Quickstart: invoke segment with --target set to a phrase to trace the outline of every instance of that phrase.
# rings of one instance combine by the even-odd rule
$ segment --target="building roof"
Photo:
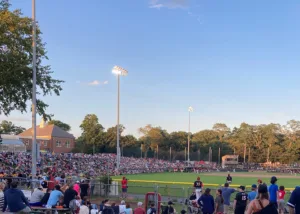
[[[51,124],[51,125],[46,124],[44,125],[40,125],[36,127],[36,134],[37,138],[48,138],[50,139],[52,137],[69,138],[73,138],[75,137],[71,134],[65,131],[59,127],[55,125]],[[32,136],[32,128],[29,129],[25,131],[20,134],[19,135],[20,138],[24,137],[27,138]]]
[[[4,145],[24,145],[22,141],[20,140],[18,136],[12,135],[1,134],[2,142],[0,142]]]

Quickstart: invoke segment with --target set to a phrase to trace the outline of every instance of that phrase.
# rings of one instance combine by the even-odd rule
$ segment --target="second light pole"
[[[120,136],[119,125],[120,105],[120,76],[126,76],[128,73],[128,71],[123,68],[118,66],[114,66],[112,70],[112,73],[116,75],[117,75],[118,88],[117,103],[117,168],[119,171],[120,165],[120,141],[119,143]]]
[[[188,155],[188,164],[190,164],[190,113],[193,112],[193,108],[190,106],[188,109],[189,113],[189,117],[188,132],[188,153],[187,151]]]

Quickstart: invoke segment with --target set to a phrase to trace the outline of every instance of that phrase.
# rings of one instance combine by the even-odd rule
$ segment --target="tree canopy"
[[[65,131],[69,132],[71,130],[71,126],[70,125],[63,122],[59,120],[51,120],[47,123],[49,124],[53,124],[59,127]]]
[[[0,0],[0,114],[9,115],[14,109],[23,113],[27,111],[28,101],[32,100],[33,75],[32,62],[33,55],[32,54],[32,19],[28,17],[23,16],[21,10],[10,11],[10,5],[7,0]],[[63,81],[52,77],[53,72],[49,65],[45,65],[45,61],[48,59],[45,44],[42,40],[41,35],[41,30],[37,24],[36,36],[37,52],[36,68],[37,76],[37,113],[47,119],[51,118],[51,114],[46,113],[47,104],[40,99],[43,96],[54,94],[59,95],[62,89],[61,85]]]
[[[218,151],[220,150],[221,156],[229,154],[236,154],[240,156],[240,161],[244,161],[244,153],[246,161],[260,163],[271,161],[273,162],[292,163],[299,160],[300,148],[300,121],[291,120],[285,125],[273,124],[275,123],[268,124],[252,125],[245,123],[241,123],[239,127],[235,127],[231,130],[225,123],[216,123],[211,129],[201,130],[195,133],[191,134],[190,153],[191,160],[208,160],[208,153],[210,147],[213,151],[212,160],[216,162],[220,160]],[[125,127],[120,125],[120,146],[125,149],[123,154],[139,157],[157,157],[167,159],[171,158],[174,160],[185,160],[187,144],[188,133],[184,131],[173,132],[169,133],[161,127],[149,125],[137,129],[141,136],[137,139],[131,135],[124,135]],[[81,126],[83,133],[79,140],[81,148],[76,150],[91,152],[88,148],[90,144],[97,146],[97,151],[106,152],[116,152],[116,136],[117,130],[116,126],[111,127],[106,129],[100,124],[96,115],[91,114],[86,116]]]
[[[23,127],[14,125],[11,121],[3,120],[2,122],[1,120],[0,127],[0,134],[17,135],[25,131],[26,129]]]

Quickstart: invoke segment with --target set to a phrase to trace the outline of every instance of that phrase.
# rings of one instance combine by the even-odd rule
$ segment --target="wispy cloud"
[[[167,8],[171,9],[182,8],[186,8],[188,5],[189,0],[150,0],[149,3],[149,8],[151,8],[160,9],[164,7]]]
[[[104,85],[108,84],[108,81],[107,80],[105,81],[93,80],[95,81],[87,82],[76,81],[77,84],[80,84],[92,86]]]
[[[88,85],[93,86],[101,85],[105,85],[108,84],[108,81],[105,81],[101,82],[97,80],[95,80],[93,81],[88,83]]]

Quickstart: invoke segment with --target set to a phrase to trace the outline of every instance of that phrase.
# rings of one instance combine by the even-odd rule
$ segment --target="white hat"
[[[125,203],[125,201],[123,199],[121,202],[121,205],[124,205]]]
[[[138,206],[142,206],[144,204],[142,202],[138,202],[137,204]]]
[[[81,182],[77,180],[76,183],[80,183]]]

